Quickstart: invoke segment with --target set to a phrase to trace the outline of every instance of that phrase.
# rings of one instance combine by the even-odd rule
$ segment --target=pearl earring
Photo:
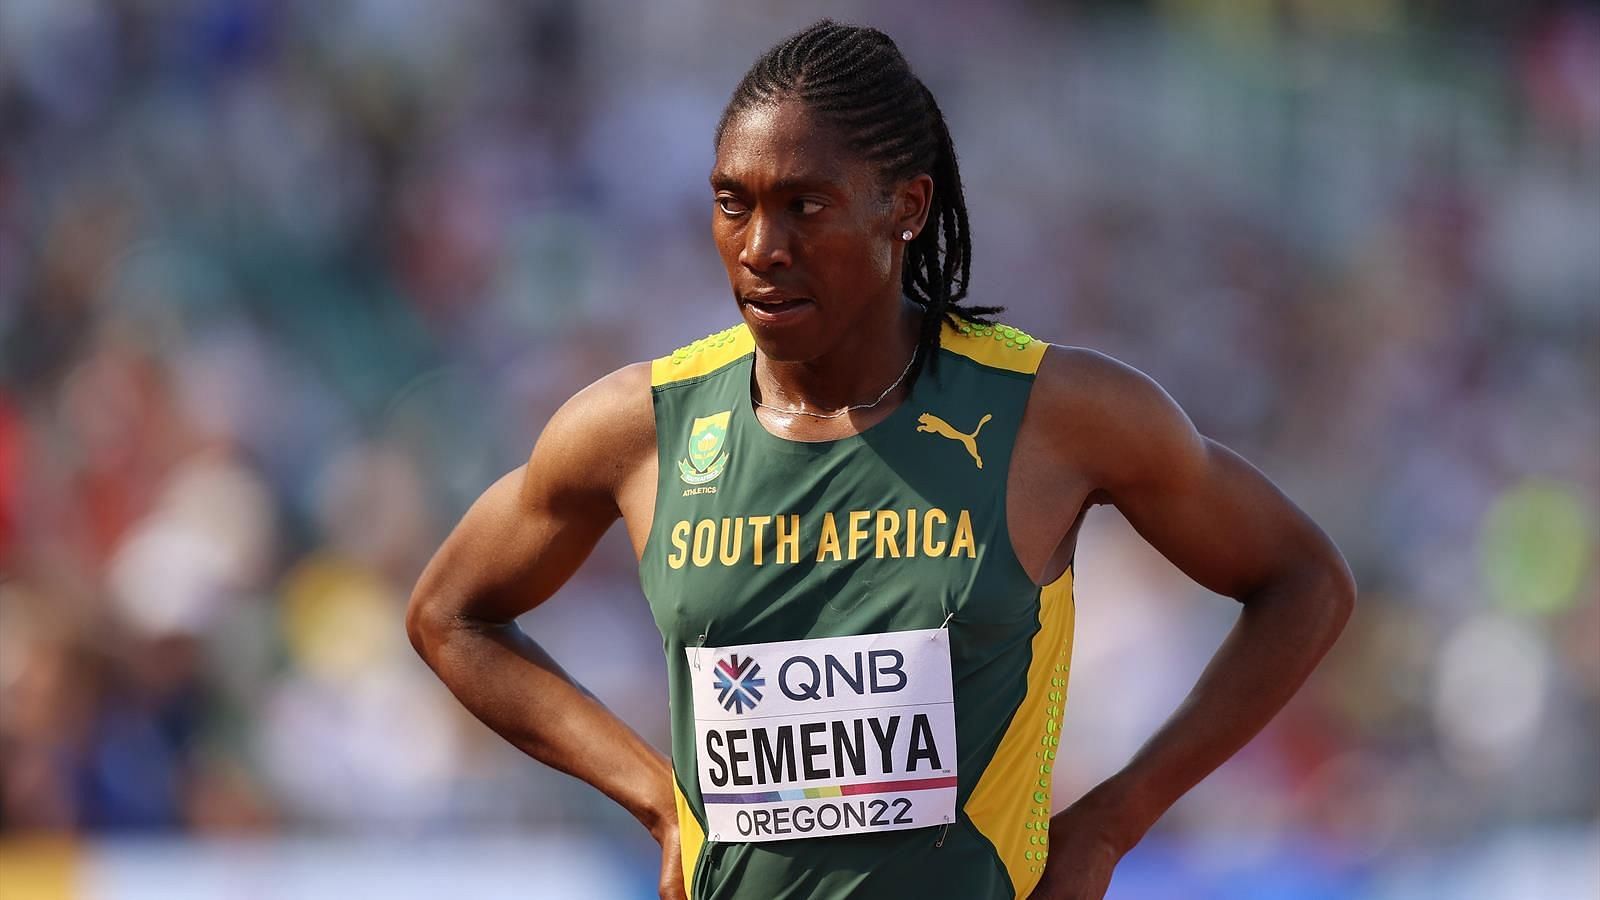
[[[906,241],[910,241],[913,236],[913,232],[909,229],[905,229],[907,230],[903,230],[900,236],[902,240]]]

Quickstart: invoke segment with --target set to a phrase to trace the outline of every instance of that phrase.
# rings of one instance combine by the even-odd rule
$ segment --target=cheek
[[[897,254],[902,252],[899,242],[872,242],[869,254],[874,277],[880,281],[887,281],[893,273],[894,264]]]
[[[858,253],[863,253],[863,262],[871,276],[877,283],[887,282],[893,276],[896,264],[901,261],[905,243],[894,239],[884,239],[892,225],[887,214],[888,210],[876,210],[863,216],[858,226]]]
[[[711,233],[714,245],[726,268],[731,272],[738,266],[738,258],[741,248],[737,235],[724,225],[713,223]]]
[[[886,285],[893,278],[896,255],[901,252],[899,242],[887,242],[863,238],[861,230],[853,230],[835,240],[813,244],[808,255],[820,263],[824,260],[835,260],[835,264],[825,266],[829,281],[836,289],[847,294],[854,293],[866,287]]]

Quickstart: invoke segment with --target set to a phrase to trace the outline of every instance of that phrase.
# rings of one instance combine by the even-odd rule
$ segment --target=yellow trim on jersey
[[[669,355],[652,361],[652,388],[709,374],[754,351],[754,342],[746,324],[742,323],[695,341]]]
[[[948,321],[943,324],[941,346],[989,367],[1026,374],[1035,374],[1042,360],[1047,344],[1012,326],[1001,324],[991,326],[962,324],[954,327]],[[742,323],[702,338],[652,361],[652,386],[656,387],[700,377],[719,369],[754,351],[754,342],[747,326]]]
[[[1061,716],[1065,704],[1073,637],[1074,607],[1071,566],[1058,579],[1042,588],[1040,598],[1040,628],[1031,642],[1031,659],[1026,678],[1027,690],[994,754],[963,808],[979,831],[990,841],[1011,878],[1017,898],[1028,897],[1042,876],[1048,847],[1048,826],[1051,809],[1051,775],[1059,743]]]
[[[943,325],[941,340],[942,347],[987,366],[1025,374],[1035,374],[1049,345],[1012,326],[1001,324],[991,326],[970,324],[963,321],[960,326],[953,326],[947,320]]]
[[[703,829],[690,808],[674,777],[672,786],[679,829],[681,863],[683,872],[685,896],[692,900],[695,869],[705,838]]]

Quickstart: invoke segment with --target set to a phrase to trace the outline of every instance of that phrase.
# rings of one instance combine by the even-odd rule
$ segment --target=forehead
[[[872,166],[853,152],[837,129],[823,122],[802,102],[788,100],[774,103],[762,103],[742,111],[729,120],[718,145],[711,182],[733,181],[751,188],[771,187],[780,183],[819,182],[835,184],[843,188],[863,188],[873,183],[876,174]]]

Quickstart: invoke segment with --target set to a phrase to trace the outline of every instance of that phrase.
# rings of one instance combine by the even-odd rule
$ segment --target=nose
[[[789,235],[778,217],[753,211],[751,219],[745,233],[745,241],[739,256],[740,264],[753,272],[764,273],[777,266],[792,266],[792,257],[789,246]]]

